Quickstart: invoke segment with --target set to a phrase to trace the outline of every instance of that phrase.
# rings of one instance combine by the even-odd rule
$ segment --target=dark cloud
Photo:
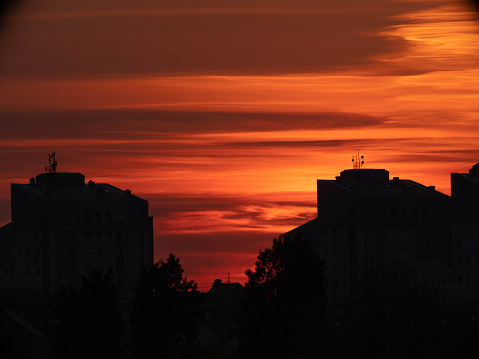
[[[206,248],[211,251],[246,251],[250,249],[246,238],[240,243],[230,243],[230,235],[235,232],[248,237],[250,233],[280,231],[285,228],[292,228],[314,217],[315,205],[312,201],[305,201],[299,203],[295,201],[283,201],[279,204],[273,200],[261,199],[254,196],[244,196],[235,198],[231,196],[214,195],[192,196],[175,196],[166,194],[149,198],[151,205],[150,211],[155,218],[155,227],[161,242],[160,246],[173,246],[194,251]],[[268,198],[283,197],[281,193],[270,194]]]
[[[12,17],[15,13],[15,12],[18,8],[25,0],[0,0],[0,37],[5,26],[10,17]]]
[[[410,153],[407,155],[393,155],[389,157],[391,162],[400,163],[435,163],[440,166],[445,163],[447,163],[447,167],[450,168],[452,163],[456,163],[461,164],[469,161],[471,165],[479,161],[479,146],[476,146],[467,150],[462,150],[452,151],[448,149],[435,151],[422,150],[415,153]],[[447,171],[442,170],[442,167],[439,167],[438,172],[441,171],[447,173]]]
[[[333,3],[327,0],[298,0],[294,1],[288,0],[249,0],[235,1],[213,0],[184,0],[180,3],[169,1],[147,0],[138,0],[133,3],[129,0],[66,1],[60,0],[48,0],[48,6],[43,2],[30,2],[25,10],[27,14],[31,13],[55,16],[91,16],[95,14],[102,17],[117,16],[125,13],[134,16],[147,12],[162,11],[187,12],[204,11],[249,11],[253,12],[268,11],[283,11],[287,12],[298,11],[359,12],[379,11],[394,12],[420,8],[429,5],[425,2],[417,1],[412,3],[392,0],[370,0],[361,4],[354,0],[337,0]]]
[[[316,113],[216,112],[179,112],[155,110],[110,109],[98,110],[91,110],[53,111],[19,112],[0,112],[0,119],[3,129],[0,135],[0,139],[45,138],[89,138],[118,139],[140,139],[144,140],[161,137],[165,138],[174,133],[188,134],[199,133],[248,132],[261,131],[316,130],[328,128],[349,128],[373,126],[383,123],[385,119],[373,116],[342,112]]]
[[[289,201],[283,200],[281,201],[261,200],[261,195],[253,195],[249,196],[241,195],[236,196],[223,194],[212,195],[211,193],[177,194],[163,193],[159,195],[150,194],[147,198],[151,201],[150,209],[161,217],[169,213],[188,211],[205,211],[209,210],[226,211],[233,210],[237,211],[238,207],[248,204],[253,204],[266,205],[272,207],[279,207],[292,206],[300,208],[303,207],[307,208],[315,205],[314,202],[296,201],[293,200]],[[286,193],[275,193],[276,197],[283,198]],[[237,213],[236,216],[240,217],[244,215]]]
[[[358,6],[356,1],[343,1],[331,5],[325,2],[302,1],[298,3],[289,1],[280,3],[269,1],[247,2],[189,2],[176,11],[156,5],[135,3],[135,8],[104,2],[99,6],[87,6],[51,4],[47,10],[35,9],[44,16],[19,18],[9,27],[9,35],[0,45],[3,51],[0,60],[3,76],[35,76],[45,74],[152,74],[275,74],[321,72],[340,67],[354,67],[365,63],[373,56],[392,50],[390,40],[372,35],[375,31],[393,24],[392,16],[419,7],[413,3],[401,4],[391,1],[376,1]]]

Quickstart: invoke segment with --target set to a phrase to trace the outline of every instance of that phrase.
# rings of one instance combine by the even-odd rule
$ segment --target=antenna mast
[[[362,169],[364,162],[364,156],[359,154],[359,150],[358,149],[357,155],[353,155],[352,161],[353,163],[353,169]]]
[[[57,162],[55,158],[55,151],[54,151],[50,154],[48,154],[49,163],[48,167],[46,164],[45,167],[45,172],[48,173],[56,173]]]

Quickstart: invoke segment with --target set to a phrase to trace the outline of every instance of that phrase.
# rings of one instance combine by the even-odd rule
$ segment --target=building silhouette
[[[238,342],[238,335],[240,328],[238,322],[238,318],[241,308],[241,302],[246,296],[246,290],[240,283],[228,281],[224,284],[221,279],[215,279],[212,288],[203,295],[203,303],[199,306],[203,313],[199,321],[199,342],[208,350],[213,350],[217,353],[222,353],[217,357],[230,357],[237,350]]]
[[[451,196],[452,200],[454,217],[453,224],[453,267],[453,272],[451,276],[453,279],[453,290],[459,301],[479,298],[479,163],[473,166],[468,173],[451,173]]]
[[[331,294],[341,296],[355,292],[359,278],[366,266],[401,264],[416,271],[419,280],[438,284],[446,297],[458,303],[479,299],[479,164],[475,165],[468,174],[451,174],[451,196],[436,191],[434,186],[425,186],[415,181],[389,177],[389,172],[383,169],[362,169],[362,163],[356,163],[353,169],[345,170],[334,180],[317,180],[317,218],[310,221],[284,234],[285,239],[311,240],[316,255],[326,259],[326,276]]]
[[[86,182],[82,173],[56,173],[56,161],[52,160],[46,172],[31,178],[29,184],[11,184],[11,222],[0,229],[0,289],[6,290],[17,289],[41,290],[47,293],[55,293],[64,285],[81,286],[81,277],[96,269],[102,272],[112,271],[117,284],[125,285],[137,279],[142,266],[147,266],[153,264],[153,220],[148,215],[148,202],[132,194],[130,190],[122,190],[105,183]]]

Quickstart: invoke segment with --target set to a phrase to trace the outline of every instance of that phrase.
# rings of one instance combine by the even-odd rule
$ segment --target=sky
[[[217,278],[245,283],[244,270],[252,268],[259,250],[270,247],[273,239],[316,216],[316,179],[332,179],[345,169],[352,168],[351,158],[359,151],[365,158],[365,168],[386,168],[392,176],[414,180],[450,194],[450,172],[465,172],[479,161],[479,16],[468,3],[457,0],[204,0],[162,1],[154,0],[23,0],[2,22],[0,38],[0,225],[10,221],[10,183],[27,183],[29,178],[44,171],[48,152],[56,151],[59,172],[82,172],[88,180],[110,183],[148,200],[154,223],[156,261],[172,252],[179,256],[188,278],[196,280],[203,291]]]

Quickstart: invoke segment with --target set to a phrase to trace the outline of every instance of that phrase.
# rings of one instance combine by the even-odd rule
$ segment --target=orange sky
[[[389,169],[391,176],[412,179],[449,194],[449,172],[465,172],[479,160],[479,34],[478,15],[460,1],[373,0],[363,3],[354,0],[298,0],[294,1],[251,0],[238,2],[185,0],[180,3],[148,0],[95,1],[27,0],[7,19],[0,35],[0,166],[0,218],[4,224],[9,216],[9,182],[22,182],[42,171],[47,152],[56,149],[60,171],[83,172],[87,178],[129,189],[150,201],[150,212],[155,218],[155,259],[165,258],[172,251],[180,257],[187,273],[205,289],[218,277],[231,273],[233,280],[244,281],[244,269],[252,267],[258,250],[270,246],[273,237],[315,217],[315,187],[317,178],[332,179],[351,164],[351,158],[359,148],[366,158],[366,167]]]

